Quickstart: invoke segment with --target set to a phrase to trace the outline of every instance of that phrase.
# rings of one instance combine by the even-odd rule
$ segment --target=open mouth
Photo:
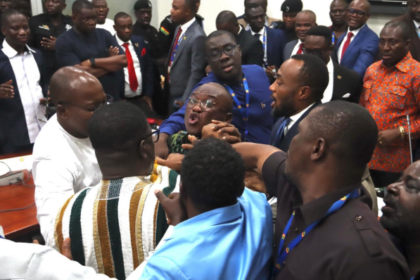
[[[194,125],[197,124],[200,118],[199,114],[195,113],[191,113],[189,119],[188,118],[188,122],[190,125]]]
[[[223,66],[222,69],[224,72],[229,72],[233,69],[233,65],[226,65],[228,66]]]

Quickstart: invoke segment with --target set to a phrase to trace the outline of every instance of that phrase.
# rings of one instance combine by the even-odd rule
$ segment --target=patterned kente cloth
[[[360,104],[368,110],[376,121],[379,131],[389,130],[403,126],[406,133],[408,131],[406,116],[409,115],[411,119],[411,134],[412,138],[418,138],[420,135],[420,63],[413,59],[409,52],[400,62],[393,67],[388,69],[383,65],[382,61],[377,62],[370,66],[365,74],[363,90],[360,100]],[[408,137],[404,139],[398,138],[395,142],[387,146],[377,145],[375,152],[369,165],[369,169],[391,172],[403,172],[410,164],[410,153]]]
[[[155,176],[139,177],[131,177],[114,180],[104,180],[97,186],[82,190],[69,198],[57,215],[55,227],[55,244],[46,244],[60,251],[64,240],[70,236],[71,242],[71,250],[73,259],[83,265],[94,268],[97,272],[122,280],[129,276],[155,248],[168,227],[165,214],[154,193],[156,189],[162,190],[168,196],[179,183],[178,173],[165,167],[155,166]],[[157,177],[156,179],[153,184],[150,177]]]
[[[191,144],[191,143],[188,139],[188,133],[185,131],[181,131],[177,133],[168,138],[167,143],[169,150],[169,154],[174,153],[185,154],[186,152],[182,147],[183,144]]]

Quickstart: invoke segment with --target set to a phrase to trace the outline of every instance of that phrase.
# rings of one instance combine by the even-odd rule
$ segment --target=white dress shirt
[[[365,25],[364,25],[358,29],[351,31],[349,27],[348,30],[342,41],[340,46],[339,47],[337,54],[339,63],[341,63],[341,58],[344,45],[347,40],[347,34],[350,32],[354,33],[353,34],[352,38],[350,40],[350,45],[356,37],[359,32]]]
[[[7,40],[3,40],[3,53],[8,57],[16,79],[16,83],[18,87],[19,93],[24,111],[30,143],[34,143],[37,136],[47,120],[45,116],[46,107],[40,104],[40,99],[44,97],[40,83],[41,75],[37,64],[33,54],[36,52],[27,46],[24,53],[20,54],[7,43]]]
[[[265,26],[258,32],[253,32],[251,28],[251,33],[254,37],[255,34],[260,34],[259,39],[262,43],[264,47],[264,64],[267,65],[267,49],[268,39],[266,33],[266,28]],[[265,36],[265,43],[264,40],[264,34]]]
[[[128,68],[126,67],[124,68],[125,84],[125,97],[130,98],[134,97],[139,96],[142,94],[142,81],[141,66],[133,45],[130,39],[128,42],[124,42],[116,35],[116,39],[118,43],[123,49],[125,52],[125,48],[122,44],[127,43],[129,44],[128,48],[131,54],[131,55],[133,62],[134,68],[138,82],[138,87],[136,91],[133,91],[130,87]]]
[[[327,67],[329,74],[329,83],[325,91],[323,96],[322,103],[326,103],[331,101],[333,95],[334,81],[334,66],[331,57],[327,65]]]
[[[80,190],[97,185],[102,178],[102,175],[93,149],[89,138],[83,139],[76,138],[69,134],[59,123],[55,114],[43,128],[35,143],[33,153],[33,169],[32,169],[35,185],[35,201],[37,209],[37,218],[40,225],[41,232],[47,244],[51,243],[50,238],[54,238],[54,227],[56,214],[67,199]]]
[[[299,113],[295,115],[290,117],[291,120],[288,125],[284,130],[284,136],[286,136],[288,132],[293,126],[302,116],[305,112],[309,110],[315,103],[313,103]]]
[[[113,26],[114,26],[114,21],[110,19],[106,18],[105,23],[103,24],[96,24],[96,28],[104,29],[108,31],[113,35],[117,34],[116,33],[116,32]]]
[[[183,37],[187,31],[190,26],[196,21],[196,18],[195,17],[189,21],[188,22],[183,24],[184,25],[181,25],[182,32],[180,37]]]
[[[238,36],[242,30],[243,29],[241,25],[239,25],[239,29]]]
[[[299,39],[298,38],[298,42],[295,46],[292,52],[291,57],[294,55],[296,55],[298,51],[300,46],[303,42]]]

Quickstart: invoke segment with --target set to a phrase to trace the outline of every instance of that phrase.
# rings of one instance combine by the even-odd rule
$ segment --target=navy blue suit
[[[340,65],[344,66],[357,72],[363,77],[366,70],[375,60],[379,51],[379,39],[376,33],[371,30],[366,24],[359,32],[348,47],[341,61]],[[342,43],[344,44],[347,39],[347,33],[339,38],[335,48],[337,53],[339,48]],[[338,52],[337,55],[338,58]]]
[[[139,60],[140,64],[142,79],[142,96],[146,96],[151,97],[153,96],[154,86],[154,77],[153,66],[152,61],[150,55],[150,50],[148,44],[147,45],[142,37],[133,35],[131,39],[132,44],[135,51],[135,54]],[[122,81],[123,85],[121,85],[124,89],[125,84],[124,71],[120,71],[117,73],[119,77],[117,80]]]
[[[280,67],[283,62],[283,53],[284,47],[287,42],[287,39],[285,34],[282,30],[276,29],[274,29],[266,27],[267,39],[268,44],[267,45],[267,62],[268,66],[276,66],[277,70]]]
[[[273,128],[271,132],[270,141],[270,145],[274,146],[280,149],[285,152],[287,152],[290,146],[292,140],[298,133],[298,126],[299,124],[313,109],[322,104],[321,101],[317,102],[302,115],[293,125],[287,133],[280,143],[280,145],[278,145],[277,137],[278,131],[282,123],[285,121],[286,117],[283,117],[279,118],[273,126]]]
[[[282,30],[269,28],[266,25],[265,27],[267,39],[266,42],[268,43],[267,46],[267,62],[268,66],[276,66],[276,68],[279,68],[283,62],[283,52],[287,39],[285,34]],[[247,31],[251,34],[251,30]]]
[[[23,146],[31,144],[30,142],[24,110],[14,72],[8,57],[0,50],[0,84],[2,84],[12,80],[12,84],[15,94],[13,98],[0,98],[0,154],[2,149],[4,153],[13,152],[13,147]],[[36,52],[32,52],[39,69],[41,78],[40,83],[44,96],[47,96],[48,88],[48,82],[46,78],[46,66],[42,54],[39,50],[33,49]]]

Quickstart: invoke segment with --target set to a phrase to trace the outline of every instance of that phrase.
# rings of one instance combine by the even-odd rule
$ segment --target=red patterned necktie
[[[302,54],[303,52],[303,45],[305,44],[301,43],[298,50],[296,54]]]
[[[124,46],[127,59],[127,65],[129,77],[129,81],[130,87],[133,91],[137,91],[139,85],[138,84],[138,80],[135,71],[132,57],[131,53],[129,49],[129,43],[124,43],[123,46]]]
[[[341,59],[342,60],[345,53],[351,42],[351,38],[352,38],[354,34],[351,32],[350,31],[347,35],[347,39],[343,47],[340,60],[341,63]]]
[[[182,28],[180,26],[175,40],[174,43],[171,54],[169,61],[169,68],[172,64],[172,58],[177,45],[178,45],[179,39],[182,32]]]

